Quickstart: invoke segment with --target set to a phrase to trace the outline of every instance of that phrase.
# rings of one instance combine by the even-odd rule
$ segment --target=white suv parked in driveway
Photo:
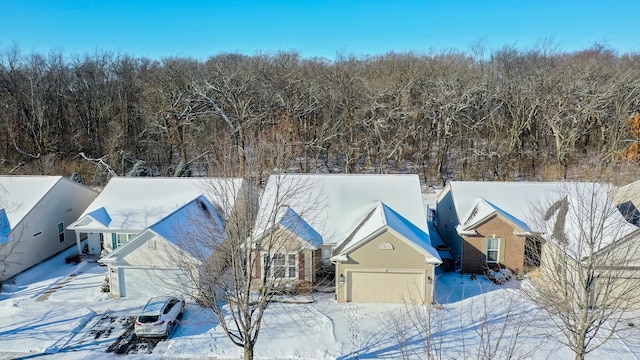
[[[135,335],[139,337],[167,337],[172,333],[183,313],[185,304],[184,300],[173,296],[152,297],[145,306],[140,314],[136,317],[134,329]]]

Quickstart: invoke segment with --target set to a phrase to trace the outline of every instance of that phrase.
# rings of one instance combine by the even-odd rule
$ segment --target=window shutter
[[[505,254],[506,242],[504,238],[500,238],[499,241],[499,256],[498,260],[500,263],[504,263]]]
[[[261,279],[262,277],[262,258],[264,255],[258,252],[256,252],[255,261],[255,275],[256,279]]]
[[[114,250],[118,247],[117,244],[117,237],[116,233],[111,233],[112,239],[112,250]]]
[[[305,256],[304,252],[300,252],[298,256],[298,279],[301,280],[305,280]]]
[[[481,245],[481,249],[480,259],[479,259],[482,265],[483,264],[487,262],[487,257],[488,243],[488,239],[483,237]]]

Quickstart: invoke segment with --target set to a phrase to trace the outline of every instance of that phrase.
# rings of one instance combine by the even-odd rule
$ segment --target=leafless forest
[[[203,61],[180,57],[166,58],[158,61],[107,52],[70,56],[58,51],[47,54],[26,53],[15,47],[0,51],[0,172],[4,174],[81,174],[87,182],[102,184],[110,173],[125,174],[137,160],[144,160],[153,175],[173,176],[179,163],[189,164],[194,175],[216,175],[219,166],[243,166],[243,159],[261,153],[265,169],[270,169],[284,157],[292,159],[289,171],[353,173],[358,172],[394,173],[415,171],[427,182],[438,183],[451,179],[474,180],[545,180],[576,176],[602,166],[612,173],[632,173],[636,165],[622,159],[620,152],[638,140],[630,130],[629,118],[640,111],[640,54],[619,54],[605,46],[595,45],[587,50],[569,53],[549,50],[550,46],[524,51],[509,47],[487,53],[480,45],[469,52],[448,52],[427,54],[393,53],[372,57],[339,56],[333,61],[302,57],[294,52],[258,55],[220,54]]]

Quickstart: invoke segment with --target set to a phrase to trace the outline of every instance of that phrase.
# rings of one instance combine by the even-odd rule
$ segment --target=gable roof
[[[169,178],[147,177],[114,177],[109,182],[76,222],[67,227],[73,230],[110,230],[141,231],[149,227],[200,195],[206,196],[210,202],[221,207],[224,216],[228,215],[235,203],[236,198],[243,184],[243,180],[236,178]],[[222,191],[212,191],[211,188],[218,185]]]
[[[322,236],[290,207],[286,207],[279,221],[282,226],[289,230],[297,236],[310,244],[314,249],[323,244],[322,243]]]
[[[475,233],[474,229],[485,220],[495,214],[499,214],[525,232],[531,232],[529,225],[524,221],[520,219],[488,201],[481,198],[477,200],[477,201],[474,207],[472,207],[468,214],[462,217],[460,225],[455,229],[461,234],[470,234],[471,232]]]
[[[613,190],[611,193],[612,200],[615,205],[619,205],[628,202],[632,203],[636,207],[640,207],[640,180],[639,180]]]
[[[103,226],[108,227],[112,220],[108,213],[104,207],[101,207],[87,214],[87,216],[98,222],[103,225]]]
[[[321,235],[299,215],[294,210],[287,206],[282,206],[276,215],[275,219],[268,227],[263,229],[261,233],[256,233],[253,240],[257,241],[265,236],[276,227],[280,226],[288,230],[296,236],[300,240],[304,241],[309,245],[311,249],[316,249],[321,245],[323,240]]]
[[[364,175],[320,174],[289,174],[270,176],[262,197],[253,235],[260,235],[268,228],[279,207],[288,207],[295,211],[305,222],[322,236],[323,244],[335,246],[343,242],[361,220],[377,203],[382,202],[393,208],[420,229],[427,232],[427,223],[422,200],[419,180],[417,175]]]
[[[59,181],[64,181],[62,176],[0,176],[0,209],[5,209],[7,222],[11,228],[15,227]]]
[[[640,180],[634,182],[621,187],[612,191],[611,196],[613,202],[627,220],[637,226],[640,225]]]
[[[638,232],[639,228],[628,222],[618,210],[609,197],[611,186],[602,184],[588,183],[574,183],[562,192],[558,192],[549,199],[556,200],[555,204],[548,201],[547,219],[544,224],[547,230],[546,239],[562,249],[570,256],[576,259],[582,259],[590,255],[589,250],[580,244],[580,239],[585,239],[589,242],[593,242],[593,250],[599,251],[632,234]]]
[[[638,229],[634,225],[629,224],[615,207],[609,198],[610,185],[587,182],[548,182],[544,183],[520,182],[475,182],[453,181],[448,184],[458,217],[460,223],[458,227],[459,232],[468,231],[480,221],[493,214],[501,214],[525,231],[532,232],[540,232],[545,230],[534,228],[534,226],[543,226],[548,229],[553,227],[552,223],[558,219],[558,213],[549,214],[546,220],[533,218],[543,209],[534,209],[541,206],[549,207],[565,198],[567,202],[564,224],[564,231],[568,239],[576,239],[584,228],[584,221],[591,215],[584,210],[597,210],[605,222],[604,227],[615,227],[617,232],[605,234],[599,243],[597,248],[602,248]],[[566,244],[566,251],[571,255],[579,257],[580,250],[576,243]],[[544,234],[546,239],[554,242],[552,234]]]
[[[478,206],[478,211],[482,212],[483,218],[500,209],[502,214],[507,214],[511,218],[524,222],[529,214],[531,205],[539,202],[544,199],[545,195],[566,187],[567,183],[557,182],[508,182],[462,181],[452,181],[447,185],[451,193],[459,223],[466,228],[465,222],[472,222],[471,218],[479,216],[473,214],[474,207]]]
[[[222,243],[226,237],[224,229],[225,225],[224,221],[215,208],[206,197],[201,195],[195,198],[149,227],[125,244],[119,247],[100,260],[109,263],[121,256],[130,252],[152,238],[154,234],[163,238],[197,260],[204,260],[211,256],[216,247],[210,236],[216,237],[217,245]]]
[[[342,258],[355,250],[374,238],[382,230],[390,228],[410,242],[409,243],[425,254],[425,260],[431,263],[442,263],[437,251],[431,245],[429,234],[415,225],[397,212],[382,202],[378,202],[375,206],[354,229],[345,242],[337,248],[338,252],[337,259]]]

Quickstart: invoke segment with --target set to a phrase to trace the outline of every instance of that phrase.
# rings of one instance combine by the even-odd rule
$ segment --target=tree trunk
[[[253,343],[249,340],[244,344],[244,360],[253,360],[254,356],[254,347]]]

